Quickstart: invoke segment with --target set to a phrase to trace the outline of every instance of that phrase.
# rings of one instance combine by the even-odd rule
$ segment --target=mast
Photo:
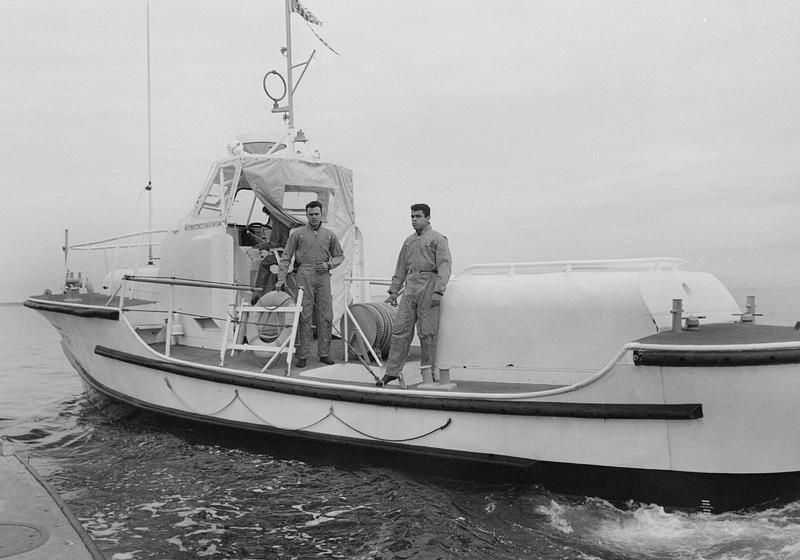
[[[296,143],[306,142],[307,138],[302,131],[295,130],[293,94],[303,77],[316,52],[314,49],[307,60],[296,65],[293,64],[292,50],[291,17],[292,12],[303,9],[297,0],[285,0],[286,38],[286,46],[280,49],[286,58],[286,75],[285,79],[279,72],[274,70],[268,71],[263,80],[265,94],[273,101],[272,113],[283,113],[283,118],[289,127],[287,133],[290,150],[294,154]],[[267,83],[268,77],[276,75],[281,81],[284,89],[279,95],[270,93]],[[303,69],[296,83],[293,76],[294,67],[302,67]],[[278,104],[286,98],[286,104],[282,106]],[[301,16],[308,19],[304,12],[299,12]]]
[[[287,71],[287,97],[288,119],[288,125],[292,152],[294,152],[294,139],[295,135],[294,126],[293,101],[292,51],[291,46],[291,22],[292,0],[285,0],[286,16],[286,49]]]

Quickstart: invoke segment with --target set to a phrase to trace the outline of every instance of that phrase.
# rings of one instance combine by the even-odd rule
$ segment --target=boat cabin
[[[257,155],[245,153],[216,161],[212,167],[190,213],[167,232],[161,244],[161,262],[157,275],[163,278],[189,279],[248,287],[254,286],[258,270],[264,255],[257,247],[258,243],[269,238],[269,230],[277,220],[290,228],[305,224],[305,205],[315,199],[323,204],[323,225],[336,233],[345,255],[345,262],[331,272],[334,303],[334,320],[338,321],[344,312],[346,291],[349,287],[346,277],[363,276],[362,237],[355,223],[352,171],[334,163],[276,155]],[[253,291],[211,290],[210,294],[200,290],[182,289],[173,291],[172,297],[176,312],[186,311],[209,320],[184,320],[183,336],[187,344],[217,347],[220,343],[221,318],[226,317],[229,306],[253,298]],[[136,286],[129,296],[164,302],[167,288],[161,286]],[[359,300],[361,291],[357,286],[349,297]]]

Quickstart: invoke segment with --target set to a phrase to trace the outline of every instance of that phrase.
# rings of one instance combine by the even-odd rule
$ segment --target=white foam
[[[562,533],[567,534],[574,532],[573,528],[570,524],[565,515],[567,510],[564,506],[552,500],[548,506],[539,506],[538,511],[548,517],[551,526]]]
[[[562,532],[575,531],[574,536],[611,552],[649,558],[657,558],[735,560],[800,559],[800,504],[795,503],[785,507],[752,513],[731,513],[717,514],[668,512],[658,505],[643,505],[627,510],[622,510],[600,500],[589,500],[579,505],[566,505],[553,502],[548,506],[539,507],[539,511],[549,517],[551,526]]]

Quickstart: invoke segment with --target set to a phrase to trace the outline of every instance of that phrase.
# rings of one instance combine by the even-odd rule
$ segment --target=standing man
[[[314,308],[317,308],[318,355],[320,363],[329,364],[335,363],[329,356],[331,342],[333,313],[330,279],[330,271],[344,261],[344,255],[336,235],[330,230],[322,226],[322,204],[318,201],[311,201],[305,207],[307,224],[291,231],[281,260],[276,290],[284,286],[291,261],[294,256],[297,284],[304,289],[301,315],[299,323],[299,347],[296,367],[301,368],[305,367],[309,355]]]
[[[382,380],[384,385],[398,378],[406,360],[416,325],[421,347],[420,370],[424,383],[432,383],[438,331],[439,305],[450,277],[452,261],[447,238],[430,227],[430,207],[426,204],[413,204],[411,208],[411,223],[415,233],[408,237],[401,248],[386,302],[396,306],[399,292],[405,283],[405,290],[399,305],[393,328],[389,355],[386,365],[386,373]]]

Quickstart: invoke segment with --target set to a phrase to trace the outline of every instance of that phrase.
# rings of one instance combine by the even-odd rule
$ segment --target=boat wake
[[[538,512],[546,516],[552,529],[583,541],[592,549],[592,555],[601,558],[620,556],[653,559],[751,560],[800,558],[800,500],[781,507],[757,511],[717,514],[670,512],[657,505],[640,505],[625,509],[620,509],[602,500],[588,498],[583,504],[573,505],[554,500],[538,508]]]

